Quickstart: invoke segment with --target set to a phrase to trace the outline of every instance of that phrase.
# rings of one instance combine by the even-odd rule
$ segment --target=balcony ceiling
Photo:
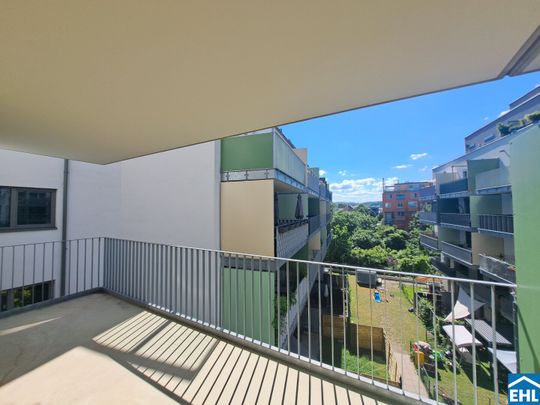
[[[255,2],[251,0],[215,1],[169,1],[97,0],[5,1],[0,14],[0,147],[98,163],[108,163],[249,131],[426,93],[540,69],[539,45],[540,0],[483,0],[333,1],[285,1]]]

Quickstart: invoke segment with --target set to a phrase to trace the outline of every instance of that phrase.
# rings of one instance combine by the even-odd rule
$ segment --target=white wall
[[[104,166],[72,161],[69,166],[67,239],[91,238],[105,236],[144,241],[216,249],[220,249],[220,160],[219,141],[198,145]],[[56,229],[34,231],[0,232],[0,246],[5,246],[60,241],[62,237],[63,160],[59,159],[15,152],[0,150],[0,185],[56,189]],[[59,278],[61,243],[56,243],[53,248],[51,244],[47,245],[43,262],[43,245],[23,247],[0,249],[0,290]],[[91,246],[88,240],[87,251],[81,244],[79,254],[91,258]],[[75,264],[68,260],[68,273],[79,272]],[[70,244],[73,257],[77,257],[77,244]],[[75,282],[83,283],[75,277],[67,283],[75,288]],[[59,286],[56,282],[55,289],[57,295]]]

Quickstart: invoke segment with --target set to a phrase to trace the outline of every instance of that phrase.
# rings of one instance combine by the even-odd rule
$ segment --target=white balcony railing
[[[307,242],[309,234],[309,226],[307,222],[301,225],[284,231],[282,228],[276,228],[276,252],[278,257],[290,258],[302,248]]]

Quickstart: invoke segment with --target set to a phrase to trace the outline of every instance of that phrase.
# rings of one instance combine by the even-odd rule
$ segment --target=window
[[[418,202],[416,201],[409,201],[408,203],[408,207],[411,208],[417,209],[418,207]]]
[[[405,195],[403,194],[397,194],[397,200],[403,200],[405,199]]]
[[[55,226],[55,199],[56,191],[48,189],[23,188],[5,187],[0,186],[0,231],[7,231],[44,228],[51,228]]]
[[[392,206],[392,204],[388,202],[385,203],[385,208],[391,208]]]
[[[484,142],[487,143],[488,143],[494,140],[496,136],[495,134],[492,134],[484,138]]]
[[[397,205],[398,208],[403,208],[403,202],[398,202]]]
[[[397,214],[398,217],[403,217],[405,216],[405,212],[401,211],[400,210]]]
[[[392,199],[392,194],[388,194],[388,199]]]

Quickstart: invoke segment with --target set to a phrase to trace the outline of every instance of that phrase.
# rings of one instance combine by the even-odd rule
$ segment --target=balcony
[[[292,146],[277,129],[273,128],[264,133],[251,134],[222,139],[221,144],[221,163],[222,181],[234,181],[257,180],[274,178],[304,190],[306,179],[306,165],[295,152]]]
[[[431,212],[419,211],[418,214],[419,220],[421,223],[430,224],[437,224],[438,222],[438,217],[437,212]]]
[[[453,198],[460,197],[468,195],[468,178],[463,178],[461,179],[450,182],[441,184],[440,187],[440,198]]]
[[[440,225],[446,227],[461,230],[467,230],[471,229],[471,217],[469,213],[440,213]]]
[[[431,186],[429,187],[424,187],[419,190],[419,200],[422,201],[432,201],[436,199],[436,193],[435,186]]]
[[[435,257],[431,258],[431,263],[434,268],[441,273],[449,277],[455,277],[456,273],[455,269],[451,268],[443,262],[438,257]]]
[[[311,235],[315,232],[320,229],[321,225],[321,218],[319,215],[315,215],[308,218],[309,224],[309,235]]]
[[[314,169],[309,168],[307,174],[307,187],[310,192],[318,196],[319,192],[319,182],[318,169],[314,170]]]
[[[439,250],[439,248],[438,239],[436,235],[432,234],[420,234],[420,244],[425,247],[432,250]]]
[[[513,237],[514,230],[513,221],[513,215],[502,215],[484,214],[480,214],[479,217],[478,232],[480,233],[491,234],[497,236],[509,237]]]
[[[5,310],[0,314],[0,373],[2,380],[0,395],[15,403],[66,402],[223,403],[295,402],[298,397],[321,403],[331,398],[341,403],[358,402],[410,403],[412,399],[430,403],[447,398],[461,402],[479,388],[465,374],[452,392],[438,387],[452,386],[452,371],[459,359],[455,350],[444,367],[435,356],[420,368],[405,354],[418,337],[414,330],[425,329],[416,310],[411,314],[400,289],[404,286],[416,291],[430,289],[420,275],[372,268],[393,298],[376,305],[358,305],[358,301],[372,302],[373,290],[356,284],[356,277],[361,268],[100,237],[80,240],[0,247],[0,275],[2,291],[25,290],[28,301],[22,306]],[[53,293],[42,301],[33,288],[52,279]],[[496,399],[499,386],[483,382],[483,393],[479,403],[485,403],[486,396]],[[402,311],[394,316],[412,324],[408,329],[382,319],[391,311]],[[448,277],[429,275],[457,293],[460,283]],[[275,291],[280,285],[278,267],[287,269],[286,291]],[[439,330],[430,328],[423,338],[435,344]],[[482,282],[512,291],[516,285]],[[487,302],[494,317],[499,303]],[[502,366],[495,362],[489,365],[492,375]],[[362,325],[346,319],[349,314],[361,319]],[[345,347],[351,362],[342,360],[341,353]],[[298,296],[295,301],[276,299],[293,295]],[[357,368],[356,359],[372,367]],[[392,328],[392,338],[385,337],[385,328]],[[467,283],[472,290],[479,282],[472,280]],[[473,368],[477,367],[476,358],[472,356]],[[33,282],[31,290],[24,286]]]
[[[476,175],[476,192],[479,194],[488,194],[507,193],[511,191],[511,186],[509,176],[509,170],[503,166],[496,169],[491,170],[480,173]]]
[[[496,281],[500,280],[512,283],[516,283],[516,271],[514,263],[514,258],[506,256],[504,259],[499,259],[486,255],[479,254],[479,267],[481,272],[485,273],[492,278],[495,278]]]
[[[307,219],[305,220],[291,220],[289,224],[282,224],[276,228],[276,254],[278,257],[289,258],[296,254],[300,249],[306,245],[309,235],[309,224]]]
[[[459,246],[455,244],[447,242],[441,241],[440,240],[439,244],[441,251],[448,256],[468,266],[472,266],[472,252],[471,248]]]

